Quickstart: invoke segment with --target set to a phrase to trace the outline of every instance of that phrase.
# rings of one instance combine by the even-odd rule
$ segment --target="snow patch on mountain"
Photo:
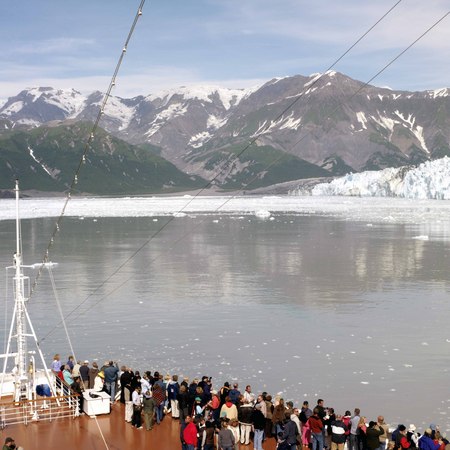
[[[212,128],[213,129],[217,129],[224,125],[227,121],[228,120],[224,119],[218,117],[214,115],[209,115],[208,119],[207,120],[207,127],[208,129]]]
[[[7,106],[2,112],[5,116],[9,116],[18,112],[21,111],[24,105],[24,102],[22,101],[17,101]]]
[[[85,105],[86,97],[79,92],[73,89],[36,88],[33,88],[27,91],[27,96],[31,96],[33,103],[41,99],[48,104],[56,106],[64,111],[69,115],[78,114]]]
[[[270,133],[275,129],[288,129],[297,130],[301,123],[302,118],[294,118],[294,112],[291,112],[287,117],[283,116],[278,119],[279,120],[274,121],[270,121],[267,127],[268,121],[265,121],[259,124],[258,128],[254,134],[250,137],[260,136],[259,135]]]
[[[126,129],[129,125],[134,116],[135,112],[135,107],[130,107],[123,103],[123,100],[117,97],[110,97],[105,107],[104,113],[109,117],[118,120],[121,124],[118,129],[120,131]],[[103,101],[104,100],[91,104],[94,106],[98,106],[99,109]]]
[[[447,97],[449,94],[449,89],[447,88],[443,88],[434,90],[430,91],[427,91],[430,96],[430,97],[434,98],[441,97]]]
[[[312,195],[319,195],[326,196],[333,195],[371,197],[398,197],[416,199],[429,199],[450,200],[450,158],[444,158],[432,161],[428,161],[415,168],[402,167],[385,169],[381,171],[369,171],[358,173],[350,173],[344,177],[333,180],[329,183],[321,183],[312,188]]]
[[[149,130],[144,134],[149,137],[150,137],[160,130],[160,128],[170,119],[184,115],[187,111],[187,106],[180,103],[174,103],[156,115],[155,119],[148,125],[150,125]]]
[[[356,115],[358,122],[360,122],[363,129],[367,129],[366,123],[367,125],[367,119],[364,113],[364,112],[360,111],[362,112],[357,112]]]
[[[162,100],[164,104],[168,104],[174,96],[179,96],[186,100],[196,99],[205,102],[212,103],[213,101],[212,97],[217,94],[223,106],[227,111],[232,106],[236,105],[253,90],[251,89],[229,89],[216,86],[183,86],[176,88],[163,91],[157,94],[150,94],[147,98],[149,101]]]
[[[51,170],[35,156],[33,149],[29,146],[28,147],[29,153],[32,158],[35,162],[39,164],[39,165],[50,177],[55,178],[57,174],[61,171],[57,170]]]
[[[205,131],[197,134],[191,137],[189,141],[188,145],[194,148],[198,148],[202,146],[205,142],[211,138],[212,136],[209,132]]]

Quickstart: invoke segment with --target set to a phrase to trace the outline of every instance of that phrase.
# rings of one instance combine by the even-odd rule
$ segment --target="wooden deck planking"
[[[10,436],[14,438],[18,446],[22,446],[26,450],[42,450],[50,447],[62,448],[66,450],[114,450],[137,449],[164,450],[176,450],[181,449],[179,434],[179,422],[168,415],[159,426],[155,424],[152,430],[136,429],[124,420],[124,405],[117,403],[112,407],[111,414],[98,416],[96,420],[84,415],[76,419],[61,419],[50,422],[34,422],[27,425],[15,425],[6,427],[1,433],[1,446],[6,436]],[[263,443],[264,450],[275,450],[275,440],[272,438]],[[253,450],[253,444],[240,446],[241,450]],[[107,445],[103,442],[99,427],[104,435]]]

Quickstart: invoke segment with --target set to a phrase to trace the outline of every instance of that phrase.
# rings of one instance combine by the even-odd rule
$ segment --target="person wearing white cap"
[[[85,390],[89,388],[89,361],[87,360],[85,360],[83,364],[81,366],[79,370],[80,376]]]
[[[414,424],[410,424],[408,429],[407,432],[407,437],[408,441],[413,442],[414,442],[416,449],[419,445],[419,436],[417,432],[416,431],[416,427]]]

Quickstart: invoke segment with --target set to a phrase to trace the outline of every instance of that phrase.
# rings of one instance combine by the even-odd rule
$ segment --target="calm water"
[[[168,221],[169,217],[113,218],[66,218],[52,252],[52,259],[59,264],[53,273],[72,342],[77,358],[102,361],[112,358],[135,369],[194,375],[212,375],[217,389],[224,380],[239,380],[242,386],[248,383],[257,391],[267,390],[298,402],[306,398],[313,402],[319,397],[339,411],[358,407],[370,418],[382,413],[390,423],[415,423],[419,428],[432,422],[450,430],[450,406],[448,356],[450,348],[449,309],[449,231],[445,224],[367,223],[329,217],[281,213],[263,221],[254,216],[218,215],[175,218],[155,238],[150,237]],[[48,278],[44,274],[29,307],[43,349],[49,361],[56,351],[64,355],[71,353]],[[37,263],[42,256],[55,220],[46,218],[22,220],[25,264]],[[14,243],[14,224],[9,220],[0,222],[0,264],[11,265]],[[5,322],[9,325],[9,315],[1,326],[0,341],[3,347]]]

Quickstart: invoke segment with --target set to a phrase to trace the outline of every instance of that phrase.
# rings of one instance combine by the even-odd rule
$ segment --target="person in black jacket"
[[[366,431],[366,443],[368,450],[377,450],[380,446],[380,441],[379,437],[383,434],[384,434],[384,430],[380,430],[377,426],[377,423],[373,421],[370,421],[369,426]]]
[[[346,441],[346,434],[347,428],[343,420],[341,415],[336,415],[335,420],[331,422],[331,450],[344,450],[344,445]]]
[[[282,434],[282,439],[286,441],[288,445],[290,450],[296,450],[297,446],[297,442],[298,430],[296,423],[290,419],[290,415],[287,415],[285,420],[284,422],[284,426]]]
[[[261,410],[261,405],[257,404],[253,411],[252,418],[252,422],[254,430],[254,450],[263,450],[262,443],[264,434],[265,420],[264,416]]]
[[[189,396],[185,385],[182,384],[179,389],[179,391],[176,397],[178,401],[179,415],[179,419],[181,424],[184,424],[185,420],[185,418],[189,413],[190,409],[190,405]]]
[[[250,434],[252,426],[253,414],[253,408],[251,404],[241,396],[241,402],[238,408],[238,419],[240,423],[240,442],[245,445],[249,445],[250,441]]]

